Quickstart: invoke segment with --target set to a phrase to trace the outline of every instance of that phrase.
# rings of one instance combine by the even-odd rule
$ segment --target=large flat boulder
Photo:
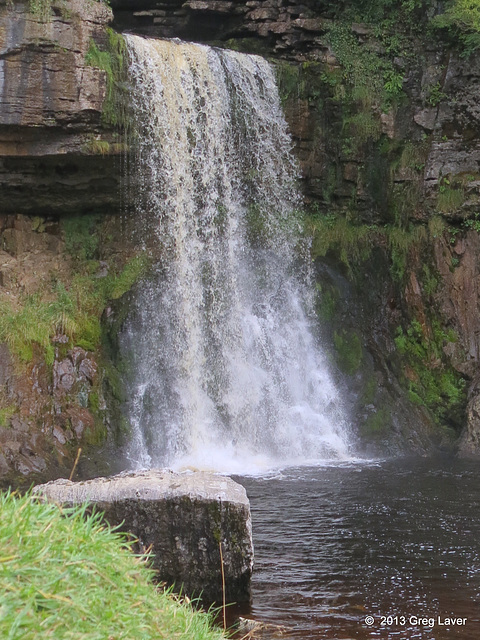
[[[137,472],[124,472],[115,476],[78,482],[61,479],[35,487],[34,491],[51,501],[66,505],[89,503],[104,512],[104,517],[110,524],[134,535],[143,549],[151,548],[154,555],[153,562],[159,578],[190,596],[201,596],[205,602],[222,602],[222,580],[220,550],[221,543],[224,569],[226,598],[228,602],[245,602],[250,600],[250,582],[253,564],[253,549],[249,501],[244,488],[230,478],[202,472],[177,474],[163,469]]]

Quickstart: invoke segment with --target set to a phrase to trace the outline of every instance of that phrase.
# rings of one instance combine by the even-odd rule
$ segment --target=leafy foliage
[[[459,43],[462,49],[462,53],[464,57],[468,57],[475,51],[480,48],[480,4],[479,0],[450,0],[446,6],[445,12],[433,18],[431,23],[434,28],[440,29],[445,31],[453,41]]]

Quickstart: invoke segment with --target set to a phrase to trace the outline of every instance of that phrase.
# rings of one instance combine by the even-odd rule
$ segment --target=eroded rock
[[[250,581],[253,563],[253,548],[249,502],[244,488],[229,478],[203,472],[178,474],[163,469],[138,472],[125,472],[115,476],[74,483],[63,479],[37,486],[35,492],[44,495],[47,500],[65,504],[91,503],[104,513],[107,521],[138,538],[141,549],[153,549],[153,565],[158,572],[159,579],[175,585],[188,595],[201,595],[204,602],[222,602],[222,582],[220,552],[220,542],[222,546],[227,601],[232,602],[250,601]]]

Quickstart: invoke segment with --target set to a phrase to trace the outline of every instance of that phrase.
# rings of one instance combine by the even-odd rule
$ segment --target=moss
[[[305,62],[302,64],[295,64],[284,61],[275,63],[277,82],[279,89],[279,94],[283,104],[289,101],[303,100],[318,108],[321,107],[322,101],[330,92],[332,84],[325,80],[327,78],[324,65],[314,61]]]
[[[427,158],[430,145],[427,139],[420,142],[406,141],[402,149],[399,162],[399,166],[404,169],[407,168],[420,172],[423,170]]]
[[[65,347],[79,346],[88,351],[94,351],[99,348],[101,340],[101,316],[109,300],[120,298],[145,274],[150,262],[144,254],[134,255],[123,264],[116,265],[105,262],[103,268],[109,274],[99,272],[100,264],[97,260],[99,237],[101,227],[99,216],[68,216],[63,222],[66,250],[73,257],[74,274],[64,271],[52,275],[52,280],[38,283],[38,290],[35,294],[12,299],[6,295],[0,296],[0,342],[6,342],[12,354],[20,364],[33,362],[35,345],[42,351],[37,353],[48,365],[52,365],[55,357],[55,336],[65,336]]]
[[[109,142],[104,140],[96,139],[92,139],[86,143],[85,148],[85,152],[95,155],[108,155],[111,150],[111,146]]]
[[[408,258],[411,250],[414,246],[419,246],[427,241],[427,229],[423,226],[415,226],[408,230],[393,226],[386,228],[386,235],[391,257],[391,273],[394,280],[398,282],[402,282],[405,275],[408,262]]]
[[[378,384],[376,378],[372,375],[365,382],[362,394],[362,404],[365,406],[373,403],[375,398],[376,393]]]
[[[395,340],[396,347],[404,362],[405,384],[408,390],[409,398],[414,404],[422,405],[428,408],[439,425],[446,424],[458,430],[462,427],[466,395],[465,390],[466,384],[465,380],[446,360],[443,349],[446,344],[457,341],[457,335],[452,331],[446,331],[437,318],[433,318],[427,325],[423,325],[417,320],[413,320],[406,329],[398,328]]]
[[[66,249],[68,253],[78,261],[82,261],[91,260],[98,257],[99,231],[99,227],[101,223],[101,216],[98,214],[89,214],[87,215],[80,215],[68,216],[62,219],[61,223],[64,234]]]
[[[12,404],[2,408],[0,408],[0,427],[6,428],[10,426],[10,421],[13,415],[17,412],[17,406]]]
[[[28,7],[29,5],[29,12],[38,19],[43,22],[47,22],[51,17],[52,4],[52,0],[29,0]]]
[[[349,270],[352,262],[356,263],[367,260],[373,247],[372,236],[376,231],[365,225],[356,225],[347,220],[344,216],[333,214],[327,215],[307,215],[305,219],[305,226],[307,233],[313,237],[311,250],[313,259],[324,256],[331,251],[335,251],[342,262]]]
[[[260,55],[267,57],[271,54],[271,48],[269,42],[263,42],[261,38],[247,37],[245,38],[232,38],[225,41],[213,41],[209,44],[213,46],[224,47],[236,51]]]
[[[335,331],[333,336],[336,353],[336,360],[341,370],[348,375],[352,375],[356,373],[360,367],[363,357],[362,343],[357,333],[353,330],[344,330]]]
[[[375,413],[370,414],[361,427],[361,432],[364,437],[369,438],[377,438],[382,436],[389,432],[391,428],[391,419],[390,412],[385,408],[378,408]]]
[[[339,298],[339,292],[335,287],[324,284],[322,285],[317,283],[316,287],[317,291],[316,308],[318,316],[323,320],[329,322],[333,320],[336,314]]]
[[[127,293],[145,274],[150,265],[150,259],[146,254],[142,253],[131,258],[124,266],[120,272],[107,276],[104,281],[105,296],[112,300],[118,299]]]
[[[344,147],[344,152],[348,155],[356,155],[361,147],[369,140],[375,141],[379,139],[381,134],[381,123],[379,118],[370,111],[361,111],[345,117],[343,121],[344,135],[351,142],[348,148]]]
[[[430,217],[428,221],[428,229],[430,237],[433,238],[441,237],[446,229],[446,224],[444,218],[438,215]]]
[[[395,68],[392,61],[395,53],[392,49],[385,55],[379,55],[374,48],[360,43],[351,28],[351,22],[344,19],[333,23],[328,29],[328,37],[333,50],[340,64],[348,81],[351,98],[362,106],[365,112],[374,105],[388,111],[392,102],[398,99],[402,95],[403,74]]]
[[[356,224],[352,222],[344,215],[331,213],[327,215],[307,214],[304,221],[306,233],[312,236],[311,250],[313,259],[325,256],[332,253],[346,266],[350,275],[362,263],[369,259],[374,248],[379,245],[385,246],[390,254],[392,278],[400,283],[404,278],[410,252],[413,248],[422,246],[428,240],[428,232],[425,226],[419,225],[406,229],[393,225],[387,225],[381,228],[374,225]]]

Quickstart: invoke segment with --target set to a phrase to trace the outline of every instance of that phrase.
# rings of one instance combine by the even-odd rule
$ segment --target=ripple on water
[[[237,478],[246,488],[251,501],[256,560],[253,583],[253,604],[251,614],[254,618],[289,627],[288,637],[310,640],[352,638],[447,639],[479,640],[480,636],[480,505],[476,497],[480,479],[480,470],[468,462],[441,460],[354,461],[310,467],[289,468],[261,477]],[[466,626],[438,625],[438,617],[467,617]],[[381,615],[406,616],[406,624],[381,625]],[[374,626],[367,627],[364,621],[367,614],[375,618]],[[426,619],[422,625],[410,615]],[[431,617],[435,624],[429,627]]]

